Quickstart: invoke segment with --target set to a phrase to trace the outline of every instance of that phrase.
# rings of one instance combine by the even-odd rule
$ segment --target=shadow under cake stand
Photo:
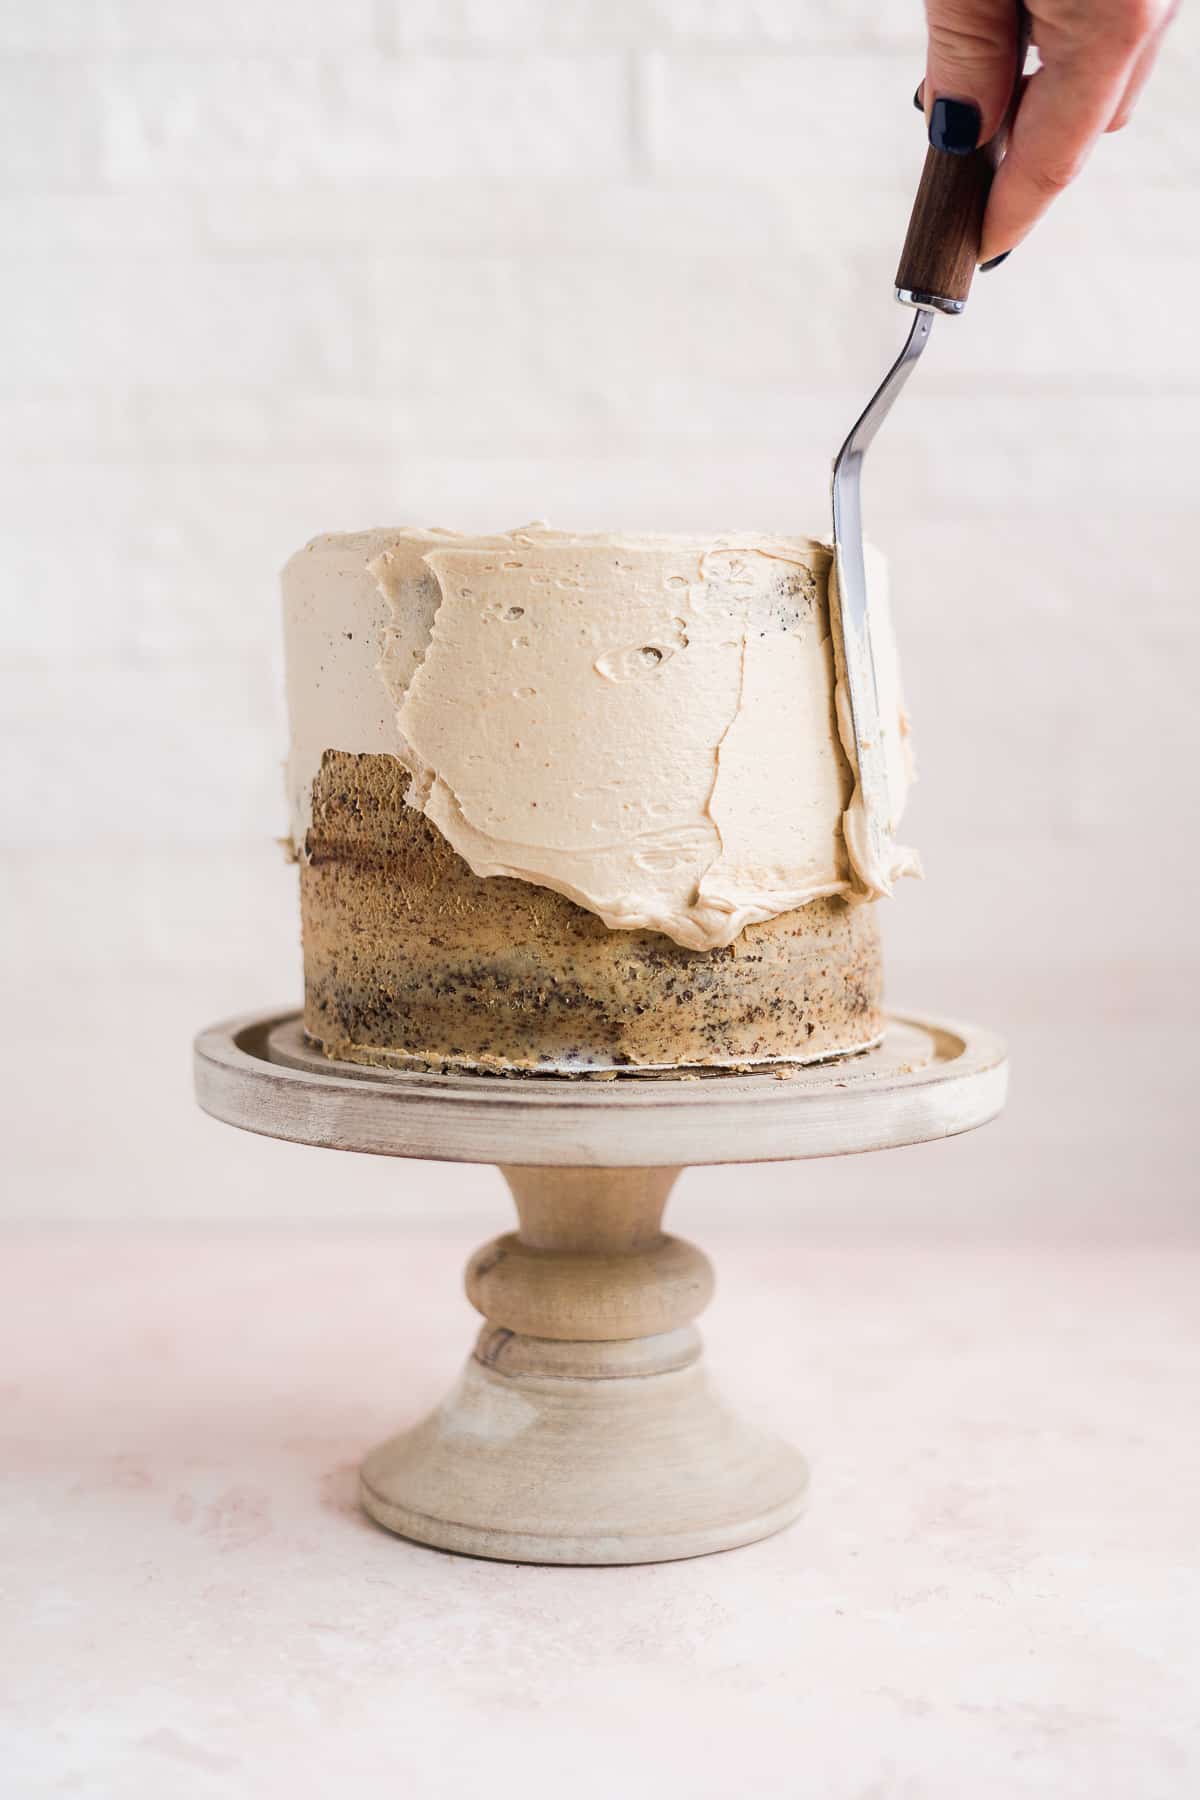
[[[605,1081],[400,1072],[329,1060],[307,1044],[296,1012],[256,1015],[213,1027],[195,1040],[196,1095],[205,1112],[245,1130],[315,1146],[404,1157],[499,1164],[514,1196],[520,1227],[479,1249],[467,1266],[466,1292],[485,1322],[459,1382],[432,1416],[370,1452],[362,1468],[362,1505],[382,1526],[428,1545],[486,1557],[542,1563],[626,1564],[688,1557],[746,1544],[780,1529],[802,1512],[808,1483],[807,1464],[794,1448],[742,1422],[710,1389],[695,1320],[712,1296],[712,1265],[698,1248],[660,1229],[665,1202],[682,1167],[828,1156],[917,1143],[965,1132],[993,1118],[1004,1104],[1007,1069],[1001,1040],[976,1027],[892,1015],[879,1047],[839,1061],[775,1071]]]

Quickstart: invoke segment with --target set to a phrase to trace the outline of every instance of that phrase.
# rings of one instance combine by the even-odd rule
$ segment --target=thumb
[[[923,101],[933,147],[962,155],[991,139],[1001,127],[1013,91],[1018,50],[1018,8],[1013,0],[927,0],[928,49]]]

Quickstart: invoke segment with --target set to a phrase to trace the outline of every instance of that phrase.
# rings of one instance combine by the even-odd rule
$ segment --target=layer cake
[[[520,1074],[686,1071],[808,1061],[866,1048],[883,1027],[876,898],[916,861],[904,850],[886,871],[858,866],[854,782],[842,745],[829,613],[830,549],[819,541],[746,535],[706,539],[557,533],[539,525],[486,537],[408,528],[318,537],[288,563],[283,576],[291,747],[288,770],[292,846],[300,869],[307,1034],[333,1058],[400,1067]],[[880,561],[872,559],[871,588],[893,808],[897,818],[909,780],[909,759]]]

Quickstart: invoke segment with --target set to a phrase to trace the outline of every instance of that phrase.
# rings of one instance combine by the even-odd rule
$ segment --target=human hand
[[[984,221],[980,263],[993,265],[1022,240],[1055,197],[1076,178],[1099,136],[1125,126],[1151,69],[1179,0],[1029,0],[1030,39],[1039,52],[1040,68],[1025,80],[1010,128],[1007,149],[992,186]],[[1020,9],[1014,0],[926,0],[929,38],[926,75],[921,92],[931,143],[938,149],[962,155],[989,141],[1003,125],[1017,73]]]

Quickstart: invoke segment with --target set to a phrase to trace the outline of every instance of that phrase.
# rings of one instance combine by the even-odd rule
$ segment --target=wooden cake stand
[[[330,1061],[308,1047],[295,1012],[247,1017],[200,1033],[195,1049],[197,1099],[208,1114],[243,1129],[310,1145],[376,1154],[500,1165],[515,1199],[520,1228],[482,1247],[467,1265],[466,1292],[485,1322],[459,1382],[434,1414],[371,1452],[362,1469],[362,1504],[379,1524],[425,1544],[486,1557],[543,1563],[625,1564],[682,1558],[742,1545],[777,1531],[802,1511],[809,1476],[797,1451],[741,1422],[710,1390],[695,1320],[713,1293],[712,1266],[700,1250],[660,1229],[665,1203],[681,1167],[825,1156],[922,1142],[974,1129],[1001,1111],[1006,1087],[1005,1048],[993,1034],[971,1027],[893,1016],[880,1047],[840,1061],[784,1071],[607,1081],[404,1073]]]

